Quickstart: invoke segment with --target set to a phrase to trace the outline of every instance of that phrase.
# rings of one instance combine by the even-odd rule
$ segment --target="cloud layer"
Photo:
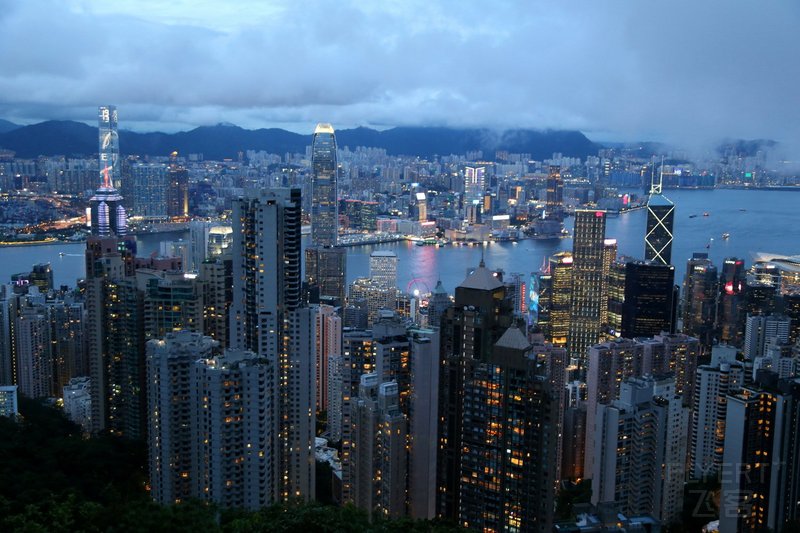
[[[681,0],[671,2],[589,1],[567,2],[435,2],[420,0],[382,2],[210,1],[114,1],[0,0],[0,117],[26,122],[55,118],[92,121],[98,103],[118,104],[122,126],[133,129],[175,129],[226,121],[249,127],[279,126],[310,130],[316,121],[329,121],[341,126],[446,125],[580,129],[593,138],[624,140],[653,139],[688,145],[727,137],[772,138],[800,147],[800,3],[733,0],[724,3]]]

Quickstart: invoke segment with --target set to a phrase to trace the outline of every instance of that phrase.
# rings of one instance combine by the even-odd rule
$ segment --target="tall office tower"
[[[573,256],[568,252],[559,252],[549,260],[547,270],[539,274],[539,328],[546,340],[556,346],[566,346],[570,329],[571,309],[573,285]]]
[[[786,315],[757,315],[755,316],[748,316],[746,320],[745,333],[743,348],[744,355],[746,359],[753,360],[764,355],[765,347],[770,343],[776,340],[782,344],[788,344],[789,340],[791,321]]]
[[[647,206],[647,222],[645,240],[645,260],[658,264],[671,265],[671,256],[673,236],[673,228],[675,209],[675,205],[662,194],[662,174],[660,173],[657,181],[653,176]]]
[[[164,164],[156,163],[137,163],[130,167],[129,178],[132,183],[132,214],[136,216],[162,218],[167,217],[168,210],[167,197],[168,185],[167,168]]]
[[[427,200],[425,192],[420,191],[415,194],[416,202],[417,221],[421,222],[427,222],[428,218],[427,204]]]
[[[364,300],[366,304],[368,317],[367,318],[368,324],[371,325],[378,320],[379,316],[381,310],[395,310],[397,301],[397,292],[396,288],[387,288],[381,285],[369,278],[357,278],[350,284],[348,301]]]
[[[744,290],[744,303],[740,315],[740,326],[744,329],[745,320],[748,315],[766,315],[770,314],[774,311],[777,292],[776,286],[769,282],[758,279],[751,275],[747,275]]]
[[[17,360],[19,393],[30,398],[38,398],[53,397],[58,395],[54,383],[50,323],[45,306],[34,305],[22,309],[20,315],[16,320],[15,332],[17,347]]]
[[[599,341],[601,330],[601,311],[607,304],[603,299],[605,283],[604,277],[606,253],[604,245],[605,237],[606,215],[605,211],[586,210],[576,210],[573,242],[572,289],[567,347],[571,358],[575,360],[581,370],[585,371],[587,357],[586,350]]]
[[[525,274],[513,272],[504,277],[504,282],[513,301],[514,313],[521,318],[527,319],[529,313],[528,300],[528,284]]]
[[[698,366],[693,403],[690,448],[690,476],[694,479],[702,479],[717,475],[722,464],[725,444],[725,435],[727,396],[741,388],[744,382],[744,366],[736,360],[736,348],[719,344],[712,349],[711,364]]]
[[[600,318],[601,331],[608,322],[609,318],[609,310],[608,305],[610,286],[611,272],[615,261],[616,263],[618,247],[616,239],[604,239],[603,248],[603,259],[602,263],[603,267],[602,274]],[[598,342],[600,341],[600,337],[598,337]]]
[[[275,439],[272,445],[276,486],[273,500],[293,497],[310,498],[313,493],[313,480],[306,475],[309,460],[313,462],[314,393],[313,348],[314,335],[307,337],[309,328],[313,332],[313,321],[307,309],[300,309],[301,230],[301,201],[299,188],[249,190],[233,204],[233,301],[230,314],[230,343],[233,348],[252,351],[272,365],[276,372],[267,387],[272,395],[270,416],[274,422]]]
[[[338,228],[337,149],[334,130],[331,124],[321,123],[316,126],[313,136],[312,147],[312,206],[311,210],[312,232],[312,243],[316,246],[336,246],[338,237]]]
[[[699,339],[706,350],[710,349],[713,341],[718,284],[717,269],[708,258],[708,253],[694,253],[692,258],[688,261],[683,286],[683,304],[682,308],[683,332]]]
[[[346,291],[346,250],[342,248],[336,248],[313,246],[305,249],[305,281],[310,295],[309,299],[312,303],[329,302],[337,306],[344,306]]]
[[[683,509],[683,491],[689,409],[682,406],[682,399],[674,393],[674,383],[671,377],[653,378],[630,378],[621,384],[619,398],[608,405],[599,404],[597,412],[597,435],[594,453],[596,459],[592,475],[592,503],[596,505],[602,502],[616,501],[625,516],[650,515],[667,525],[680,519]]]
[[[353,502],[352,482],[350,470],[347,466],[352,459],[352,413],[353,405],[357,396],[361,376],[375,371],[375,360],[372,334],[368,331],[345,331],[343,335],[342,348],[342,358],[338,365],[339,375],[331,377],[331,391],[329,395],[329,403],[333,408],[334,398],[340,399],[340,411],[329,409],[328,417],[330,426],[329,432],[333,441],[339,437],[341,444],[342,480],[342,502]]]
[[[146,340],[164,338],[167,333],[184,330],[202,333],[204,331],[203,320],[204,311],[201,284],[194,278],[186,278],[183,273],[152,272],[144,270],[138,270],[137,277],[140,281],[139,286],[144,288],[144,327]]]
[[[561,175],[561,167],[556,165],[550,165],[549,170],[546,187],[546,193],[545,202],[548,212],[561,216],[563,208],[563,181]]]
[[[329,362],[332,358],[342,356],[342,318],[336,314],[334,307],[327,305],[311,306],[315,313],[316,326],[315,330],[316,382],[316,412],[328,411],[329,391]]]
[[[674,266],[653,262],[632,261],[627,263],[625,277],[625,291],[622,317],[621,332],[622,336],[627,338],[648,337],[665,332],[674,332],[675,328],[677,302],[673,302],[674,288]]]
[[[75,377],[88,375],[89,369],[88,361],[86,357],[86,338],[85,334],[86,314],[83,303],[58,301],[48,304],[49,317],[51,328],[51,347],[53,355],[55,388],[56,394]]]
[[[50,290],[54,289],[53,278],[53,272],[50,263],[40,263],[38,264],[34,264],[29,275],[29,280],[30,284],[37,287],[42,294],[46,294]]]
[[[588,349],[588,357],[586,373],[587,394],[586,401],[586,430],[584,472],[588,475],[594,471],[594,461],[595,439],[600,437],[599,428],[594,424],[598,405],[608,405],[618,398],[620,384],[625,380],[632,377],[641,377],[644,373],[644,350],[643,345],[633,340],[621,338],[592,346]]]
[[[782,297],[783,303],[783,313],[790,318],[791,322],[789,340],[790,344],[795,344],[800,338],[800,292],[784,293]]]
[[[204,334],[216,340],[221,348],[227,347],[230,339],[230,308],[233,298],[233,288],[232,259],[230,255],[205,260],[200,265],[200,271],[197,279],[201,287],[203,315],[203,328]]]
[[[98,107],[99,158],[100,164],[100,174],[107,178],[107,184],[116,189],[121,189],[121,170],[119,156],[118,118],[116,106],[107,105]]]
[[[117,112],[115,106],[100,106],[99,111],[99,149],[101,184],[90,200],[90,225],[92,234],[101,236],[116,235],[121,236],[127,233],[127,216],[122,203],[123,199],[118,190],[121,185],[119,162],[119,145],[117,129]]]
[[[170,217],[187,217],[189,205],[188,200],[188,170],[177,162],[177,152],[171,153],[171,161],[167,173],[166,204],[167,210],[166,214]]]
[[[624,304],[625,300],[626,267],[627,263],[627,259],[623,257],[619,257],[610,265],[607,280],[607,306],[606,319],[603,325],[603,332],[606,340],[613,340],[616,336],[621,336]]]
[[[370,278],[381,287],[392,289],[397,288],[397,267],[398,261],[396,253],[391,251],[375,251],[370,254],[370,260],[369,265],[370,271]]]
[[[411,356],[411,393],[409,412],[409,472],[408,481],[409,515],[416,519],[433,519],[436,515],[436,464],[439,396],[438,390],[440,338],[438,328],[434,329],[411,328],[408,332]]]
[[[557,446],[556,426],[557,406],[542,366],[532,356],[532,350],[525,336],[512,321],[510,300],[501,281],[482,263],[456,290],[455,306],[448,310],[442,322],[439,387],[439,451],[437,459],[437,516],[452,520],[467,528],[490,530],[551,531],[553,498],[555,478],[552,462]]]
[[[798,449],[797,436],[800,429],[800,380],[778,380],[776,375],[768,372],[760,376],[756,383],[728,397],[727,422],[725,428],[725,448],[721,479],[724,497],[721,502],[720,517],[720,531],[754,532],[792,530],[789,524],[800,519],[800,453]]]
[[[719,293],[717,307],[717,336],[721,343],[733,345],[739,347],[743,341],[740,329],[742,322],[740,315],[742,311],[746,275],[744,261],[737,258],[726,258],[723,263],[722,270],[720,274]]]
[[[483,198],[486,182],[486,167],[478,165],[469,165],[464,168],[464,206],[472,205],[476,200],[479,206]]]
[[[381,382],[378,374],[370,373],[361,376],[358,396],[354,405],[352,421],[353,427],[353,459],[351,464],[354,500],[356,506],[366,511],[371,518],[376,515],[386,518],[406,515],[407,489],[407,417],[399,409],[397,384],[393,382]]]
[[[149,455],[150,482],[154,500],[164,505],[176,503],[203,496],[195,491],[197,480],[193,478],[192,450],[196,447],[195,440],[201,437],[219,439],[219,435],[211,435],[210,430],[192,425],[192,415],[195,408],[191,403],[192,388],[199,386],[190,379],[191,366],[200,359],[210,359],[216,342],[200,333],[181,331],[168,333],[161,339],[148,341],[146,351],[147,391],[149,417],[147,435]]]
[[[441,319],[446,311],[452,304],[449,296],[442,284],[441,280],[438,280],[436,286],[432,292],[428,302],[428,326],[439,328],[441,324]]]

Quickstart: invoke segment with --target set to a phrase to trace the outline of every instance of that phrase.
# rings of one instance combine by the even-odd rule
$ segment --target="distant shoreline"
[[[30,246],[39,246],[65,244],[65,245],[72,244],[85,244],[85,240],[77,241],[62,240],[53,238],[51,239],[32,241],[0,241],[0,248],[9,248],[14,247],[14,248]]]

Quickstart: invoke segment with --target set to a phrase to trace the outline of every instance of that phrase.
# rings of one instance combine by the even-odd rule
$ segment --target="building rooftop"
[[[521,350],[527,350],[530,346],[528,340],[519,328],[515,326],[510,326],[500,338],[495,345],[495,347],[500,347]]]
[[[313,134],[324,133],[334,134],[334,129],[331,123],[318,123]]]
[[[503,286],[503,283],[481,262],[480,266],[473,271],[458,287],[472,289],[492,291]]]

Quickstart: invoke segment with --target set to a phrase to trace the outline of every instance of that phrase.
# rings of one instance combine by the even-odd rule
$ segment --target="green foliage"
[[[591,480],[584,479],[576,483],[564,482],[558,492],[556,504],[556,520],[570,520],[574,518],[573,508],[575,504],[590,502],[592,490],[591,487]]]
[[[146,533],[171,532],[236,533],[253,532],[296,533],[325,532],[445,533],[459,529],[444,523],[406,519],[369,521],[366,513],[351,506],[337,507],[320,503],[295,502],[277,505],[255,512],[223,511],[201,502],[187,502],[173,507],[163,507],[153,503],[146,489],[146,452],[141,444],[108,436],[84,439],[79,428],[67,420],[60,411],[35,401],[20,398],[21,422],[0,418],[0,532],[39,533],[66,531],[92,533],[109,532],[139,532]],[[324,495],[329,502],[331,497],[329,491]],[[325,482],[330,483],[330,471]]]

